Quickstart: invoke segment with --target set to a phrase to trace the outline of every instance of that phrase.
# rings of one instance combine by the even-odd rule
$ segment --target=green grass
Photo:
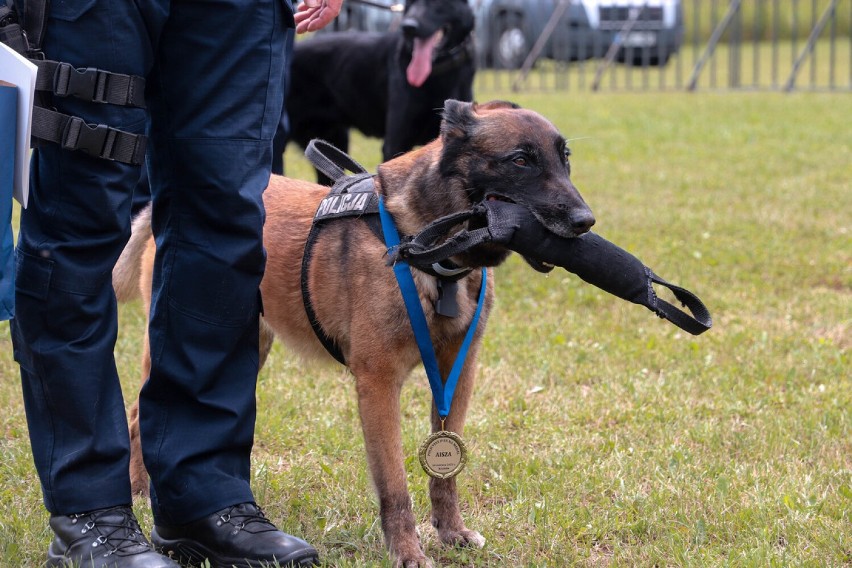
[[[632,252],[662,276],[699,294],[714,315],[714,329],[697,338],[560,270],[542,277],[515,257],[496,273],[498,302],[489,323],[466,435],[471,460],[459,478],[464,518],[488,540],[483,550],[453,550],[440,546],[430,526],[426,480],[416,458],[416,447],[428,432],[429,391],[424,373],[418,369],[403,392],[406,463],[415,512],[427,552],[440,566],[852,566],[852,381],[849,355],[852,318],[852,98],[845,94],[669,93],[605,94],[546,93],[518,95],[479,91],[477,99],[510,98],[551,118],[572,142],[574,180],[597,215],[596,232]],[[302,535],[317,546],[328,566],[388,565],[366,467],[351,378],[338,368],[306,366],[277,344],[260,378],[254,486],[258,499],[283,529]],[[0,358],[0,496],[0,566],[35,566],[41,561],[50,538],[28,447],[25,421],[7,328],[2,328]],[[128,399],[138,384],[137,360],[142,322],[138,303],[123,307],[117,357]],[[379,142],[356,137],[352,155],[371,168],[379,159]],[[305,160],[290,150],[286,162],[293,177],[311,177]],[[135,503],[146,529],[152,523],[145,502]]]

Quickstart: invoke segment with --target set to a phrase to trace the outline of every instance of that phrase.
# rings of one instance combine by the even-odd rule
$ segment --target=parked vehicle
[[[635,65],[664,65],[679,49],[683,40],[684,20],[681,0],[469,0],[476,17],[475,31],[480,64],[489,67],[513,69],[521,67],[556,12],[562,12],[538,56],[561,61],[577,61],[605,57],[612,45],[617,47],[616,60]],[[340,31],[352,29],[367,31],[384,31],[398,26],[404,4],[403,0],[349,0],[330,30]]]
[[[681,46],[683,38],[683,16],[681,0],[471,0],[477,17],[477,32],[478,46],[486,66],[502,68],[516,68],[520,67],[547,26],[554,14],[561,10],[562,14],[538,56],[563,61],[575,61],[604,57],[613,44],[617,45],[616,59],[630,64],[651,65],[664,65]]]

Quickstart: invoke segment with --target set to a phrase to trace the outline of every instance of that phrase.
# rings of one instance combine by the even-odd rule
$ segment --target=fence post
[[[739,10],[742,0],[731,0],[727,12],[721,21],[713,31],[704,52],[696,64],[687,88],[689,91],[695,91],[700,73],[706,63],[713,54],[718,43],[722,35],[730,24],[734,16]]]
[[[603,59],[597,67],[595,77],[592,86],[592,91],[598,91],[604,71],[612,64],[620,46],[618,41],[613,41]],[[616,38],[621,37],[626,38],[628,33],[631,31],[639,17],[646,10],[644,5],[639,10],[631,11],[629,15],[629,19],[625,22],[617,33]]]
[[[560,0],[542,32],[536,41],[524,62],[521,69],[512,84],[511,88],[513,92],[518,92],[520,88],[520,84],[525,80],[532,67],[568,6],[570,0]]]
[[[830,4],[826,9],[815,26],[811,31],[806,45],[799,54],[794,63],[791,72],[784,89],[788,92],[793,91],[798,73],[806,57],[814,50],[817,39],[824,29],[830,19],[835,17],[835,12],[838,0],[832,0]]]

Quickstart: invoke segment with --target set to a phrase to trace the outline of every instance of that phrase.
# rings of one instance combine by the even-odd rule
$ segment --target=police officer
[[[150,123],[147,159],[153,202],[153,226],[158,245],[150,320],[151,372],[140,399],[142,450],[150,476],[154,527],[150,546],[133,515],[128,471],[129,443],[124,405],[113,355],[117,331],[117,310],[110,273],[129,235],[132,194],[141,168],[44,143],[33,153],[30,204],[22,213],[17,253],[16,316],[12,328],[15,356],[19,363],[32,450],[55,537],[48,550],[48,566],[157,568],[176,565],[156,548],[182,561],[202,562],[207,557],[213,566],[260,566],[274,560],[280,564],[308,565],[317,562],[317,551],[306,542],[277,530],[256,504],[250,486],[250,453],[253,444],[258,348],[259,285],[264,269],[262,193],[270,176],[271,142],[281,115],[286,30],[314,31],[334,19],[343,0],[305,0],[295,15],[290,0],[216,0],[111,2],[104,0],[52,0],[43,47],[47,58],[146,78],[147,110],[55,97],[51,104],[61,112],[140,135]]]

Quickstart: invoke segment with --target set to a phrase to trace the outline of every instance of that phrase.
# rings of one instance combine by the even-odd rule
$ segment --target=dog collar
[[[431,75],[439,75],[461,67],[474,60],[474,49],[472,36],[469,34],[465,40],[444,53],[439,53],[435,60],[433,61]]]

